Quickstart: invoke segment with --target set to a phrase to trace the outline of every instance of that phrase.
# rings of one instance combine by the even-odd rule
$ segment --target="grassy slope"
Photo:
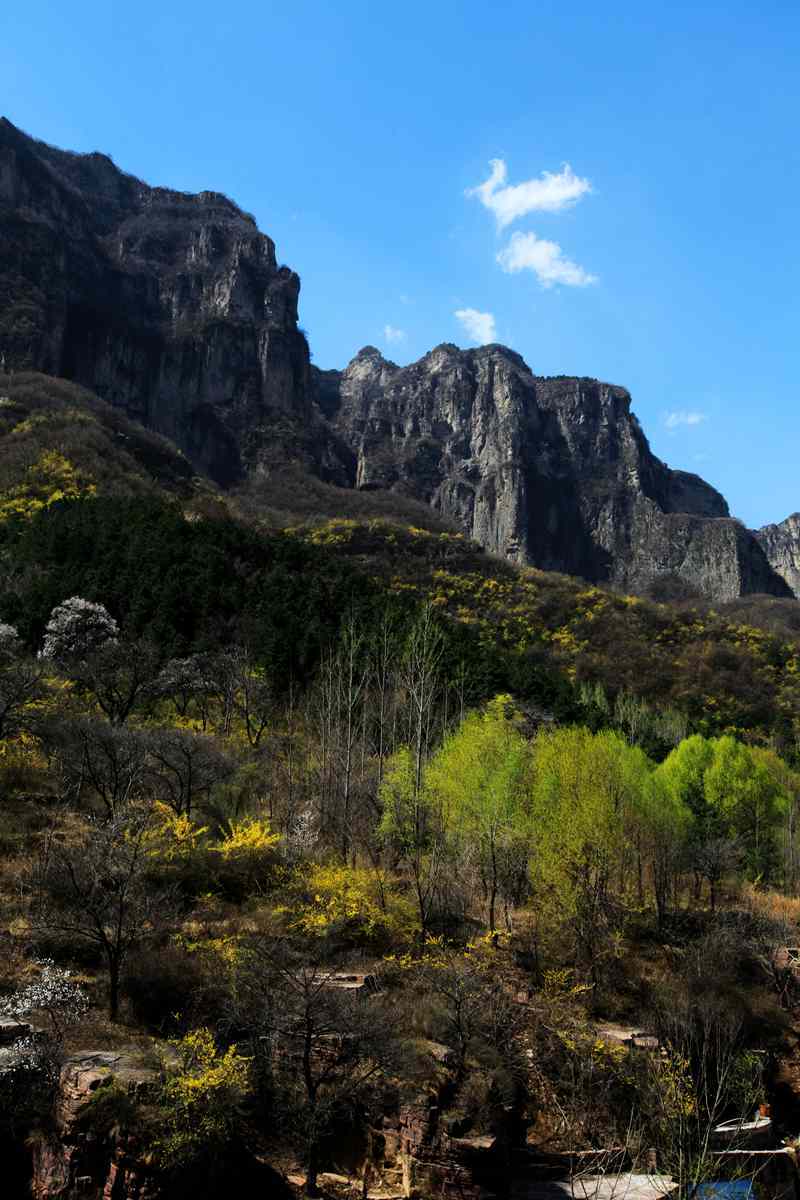
[[[67,484],[67,495],[171,495],[186,501],[213,496],[213,486],[195,478],[191,464],[168,440],[150,432],[86,390],[66,381],[31,372],[0,376],[0,494],[7,501],[16,494],[24,508],[25,499],[47,501],[50,494]]]

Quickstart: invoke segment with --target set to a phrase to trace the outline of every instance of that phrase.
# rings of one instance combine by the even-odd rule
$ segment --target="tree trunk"
[[[109,957],[109,1017],[111,1021],[116,1022],[118,1018],[119,1002],[120,963],[116,955],[112,954]]]
[[[304,1190],[306,1195],[310,1197],[318,1197],[320,1194],[317,1180],[319,1169],[317,1148],[315,1142],[312,1142],[308,1149],[307,1160],[307,1164],[306,1181]]]

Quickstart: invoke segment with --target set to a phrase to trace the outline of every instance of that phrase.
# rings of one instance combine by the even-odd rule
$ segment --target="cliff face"
[[[800,513],[795,512],[780,524],[770,524],[757,531],[756,535],[772,568],[786,581],[795,597],[800,598]]]
[[[258,231],[254,220],[218,193],[184,194],[149,186],[119,171],[103,154],[73,155],[32,140],[6,121],[0,119],[0,352],[8,369],[34,369],[75,380],[177,443],[199,468],[224,484],[290,450],[305,451],[311,412],[308,346],[297,326],[298,276],[277,263],[273,241]]]
[[[426,500],[486,548],[514,560],[640,591],[664,574],[674,574],[717,600],[754,592],[788,595],[786,585],[772,570],[757,540],[731,517],[723,497],[696,475],[672,471],[652,454],[624,389],[583,378],[536,378],[517,354],[499,345],[464,351],[446,343],[405,369],[385,360],[373,347],[364,348],[337,378],[333,372],[319,373],[319,403],[354,457],[354,486],[397,489]]]

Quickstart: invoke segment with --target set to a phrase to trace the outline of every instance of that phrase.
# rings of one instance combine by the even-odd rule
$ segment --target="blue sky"
[[[654,449],[672,465],[699,472],[724,492],[734,513],[752,526],[781,519],[800,507],[796,465],[800,352],[798,291],[800,163],[800,6],[795,3],[557,3],[408,0],[402,6],[356,0],[216,3],[19,0],[5,6],[0,43],[0,111],[35,136],[69,149],[106,151],[123,168],[156,185],[224,191],[254,215],[302,280],[301,317],[319,366],[342,366],[367,342],[403,364],[445,340],[467,346],[489,334],[519,351],[538,374],[587,374],[625,385]],[[467,195],[491,178],[494,159],[495,185]]]

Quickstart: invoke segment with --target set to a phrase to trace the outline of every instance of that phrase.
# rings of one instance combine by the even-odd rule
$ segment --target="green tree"
[[[406,865],[412,878],[422,937],[429,931],[438,886],[445,862],[446,847],[441,816],[436,798],[426,785],[424,773],[418,773],[415,751],[404,746],[388,759],[380,789],[382,814],[378,832],[383,843],[392,848],[398,859]]]
[[[739,841],[748,873],[752,878],[769,879],[775,875],[779,861],[778,833],[790,799],[768,763],[755,751],[727,735],[713,742],[713,759],[704,776],[706,799],[718,814],[728,833]]]
[[[595,986],[599,981],[600,962],[606,956],[614,929],[615,889],[625,891],[634,867],[635,837],[642,827],[642,796],[649,773],[649,761],[639,749],[629,746],[619,734],[607,730],[594,735],[582,727],[541,731],[535,741],[531,761],[530,817],[537,841],[530,871],[538,903],[555,923],[566,920],[572,925],[577,955],[587,968]]]
[[[489,703],[483,711],[468,714],[455,732],[449,735],[426,769],[426,786],[435,798],[442,814],[443,826],[458,848],[462,857],[475,854],[486,896],[489,928],[493,934],[497,928],[496,913],[498,896],[513,873],[517,847],[526,835],[526,810],[524,789],[527,743],[519,729],[519,718],[513,713],[510,696],[500,695]]]

